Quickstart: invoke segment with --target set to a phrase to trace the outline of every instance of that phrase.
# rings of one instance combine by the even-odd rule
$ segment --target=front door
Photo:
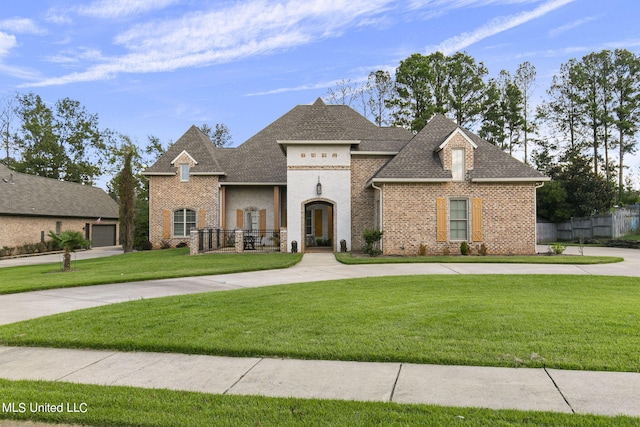
[[[322,209],[316,209],[314,212],[314,229],[315,233],[314,234],[316,238],[322,238],[323,236],[322,217],[323,219],[322,213],[323,213]]]

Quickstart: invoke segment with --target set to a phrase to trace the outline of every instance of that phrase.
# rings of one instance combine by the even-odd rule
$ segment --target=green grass
[[[373,264],[396,263],[497,263],[540,264],[564,264],[575,265],[615,263],[625,261],[621,257],[565,255],[561,256],[426,256],[396,257],[384,256],[380,257],[354,256],[350,253],[336,253],[336,259],[340,262],[346,264]]]
[[[625,240],[640,241],[640,234],[631,234],[633,235],[628,235],[620,237],[619,239],[621,240]]]
[[[59,264],[51,264],[0,268],[0,294],[14,293],[45,289],[80,286],[193,276],[209,275],[290,267],[300,261],[302,254],[213,254],[190,256],[188,248],[138,252],[93,259],[74,261],[71,272],[62,272]]]
[[[323,425],[340,426],[465,426],[469,427],[492,426],[539,426],[598,427],[639,426],[638,418],[620,416],[611,417],[527,411],[440,407],[429,405],[403,405],[392,403],[257,397],[253,396],[214,395],[201,393],[124,387],[112,387],[38,381],[14,381],[0,380],[0,393],[3,402],[25,403],[28,411],[24,414],[0,412],[0,419],[26,420],[55,423],[70,423],[97,426],[183,426],[319,426]],[[48,403],[67,405],[86,403],[86,412],[30,413],[27,406],[32,402]]]
[[[370,278],[311,283],[142,300],[61,314],[0,327],[0,344],[188,353],[235,356],[263,356],[335,360],[386,361],[460,365],[549,367],[566,369],[640,371],[640,279],[623,277],[524,275],[471,275],[467,276],[411,276]]]

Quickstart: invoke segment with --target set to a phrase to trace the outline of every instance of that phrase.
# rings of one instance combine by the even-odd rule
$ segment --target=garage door
[[[116,225],[92,225],[92,247],[112,246],[116,246]]]

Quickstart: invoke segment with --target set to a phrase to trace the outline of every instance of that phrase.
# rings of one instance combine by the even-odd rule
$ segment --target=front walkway
[[[597,372],[538,369],[419,365],[414,364],[289,360],[262,358],[233,358],[213,356],[13,347],[0,347],[0,378],[31,379],[200,391],[214,393],[383,401],[403,403],[425,403],[452,406],[469,406],[501,409],[505,408],[614,415],[621,414],[640,416],[640,382],[640,373]],[[306,254],[298,265],[287,269],[50,290],[0,296],[0,325],[62,312],[138,299],[332,279],[415,274],[584,274],[640,276],[640,251],[623,249],[585,248],[585,255],[608,255],[625,257],[625,263],[581,266],[561,265],[452,264],[389,264],[348,266],[338,263],[332,254]]]

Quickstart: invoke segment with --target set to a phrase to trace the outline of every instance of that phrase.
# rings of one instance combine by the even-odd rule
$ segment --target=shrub
[[[479,248],[478,251],[479,255],[482,256],[486,256],[488,252],[488,250],[487,246],[483,243],[482,243]]]
[[[383,234],[382,230],[376,229],[365,229],[363,236],[365,241],[365,245],[364,252],[373,257],[381,255],[382,251],[379,249],[378,244],[381,239]]]
[[[450,254],[450,250],[448,246],[446,246],[443,250],[443,255],[445,256],[449,256]]]
[[[152,243],[150,241],[146,240],[141,242],[137,245],[137,249],[142,251],[151,250],[153,247]]]
[[[555,254],[559,255],[563,253],[565,251],[566,247],[566,246],[559,243],[554,243],[556,244],[551,245],[551,249]]]
[[[167,249],[171,248],[171,244],[170,240],[164,239],[162,239],[160,243],[161,250],[162,249]]]
[[[420,256],[426,256],[427,250],[427,248],[425,244],[420,244],[418,254]]]
[[[469,244],[465,241],[462,241],[460,247],[460,251],[461,255],[465,256],[469,254],[470,250]]]

